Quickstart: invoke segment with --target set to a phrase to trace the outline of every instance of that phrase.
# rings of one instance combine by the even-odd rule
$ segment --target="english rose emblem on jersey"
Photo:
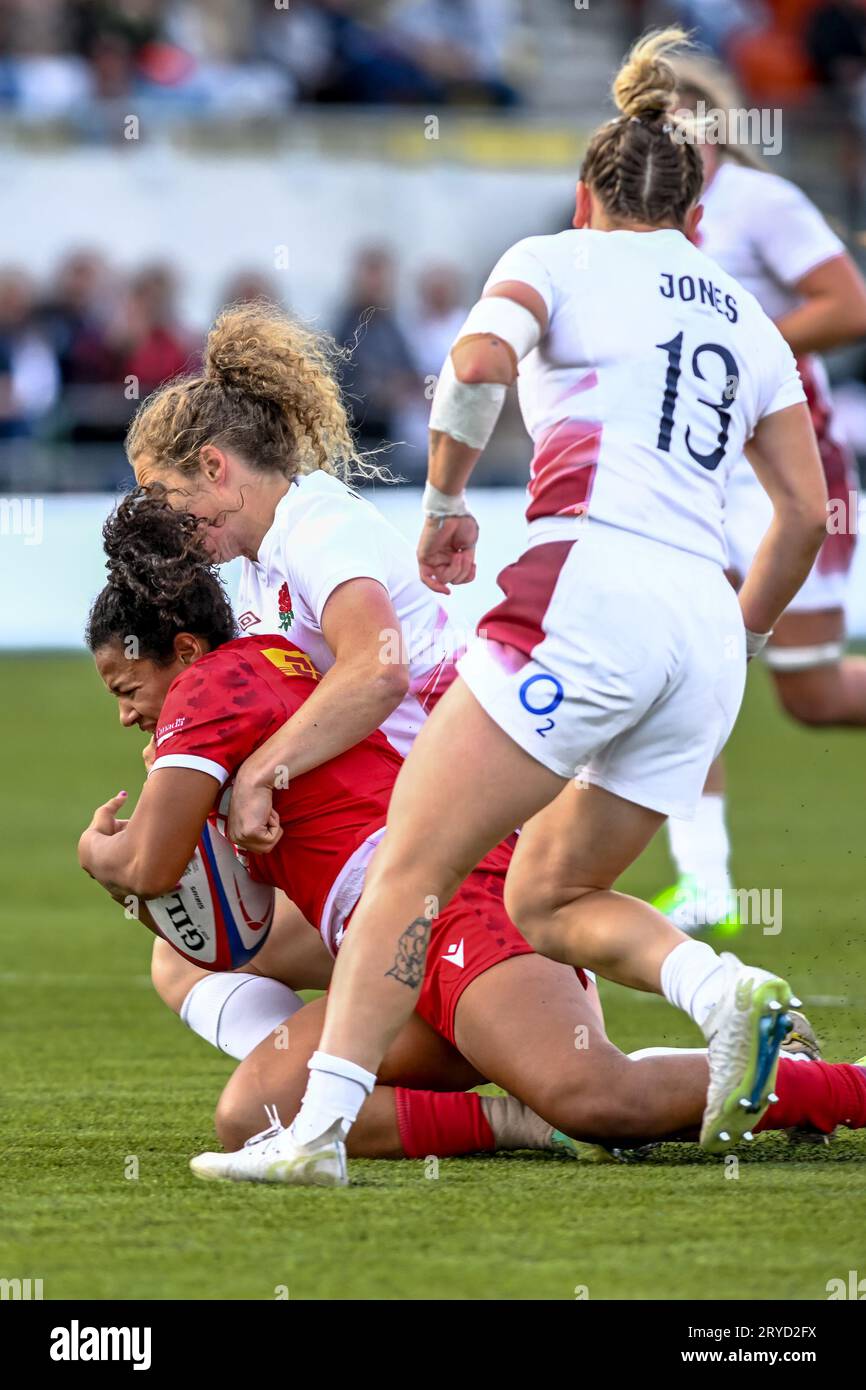
[[[284,582],[279,590],[278,599],[279,620],[280,626],[283,631],[287,631],[292,623],[294,616],[292,605],[292,601],[288,585]]]

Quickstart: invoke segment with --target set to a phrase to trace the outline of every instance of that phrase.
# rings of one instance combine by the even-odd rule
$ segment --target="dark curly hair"
[[[205,639],[210,648],[218,647],[237,635],[232,609],[218,574],[204,547],[199,522],[193,515],[172,510],[163,488],[155,484],[149,488],[135,488],[118,505],[103,525],[103,542],[107,559],[108,581],[91,608],[84,637],[91,652],[134,635],[138,641],[138,654],[164,666],[174,657],[174,638],[184,631]]]

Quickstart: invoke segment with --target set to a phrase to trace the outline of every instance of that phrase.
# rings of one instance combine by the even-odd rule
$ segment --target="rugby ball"
[[[274,888],[253,880],[228,839],[209,823],[204,828],[194,855],[175,890],[159,898],[149,900],[147,904],[152,922],[160,935],[187,960],[209,971],[230,971],[246,964],[260,949],[268,935],[274,916]]]

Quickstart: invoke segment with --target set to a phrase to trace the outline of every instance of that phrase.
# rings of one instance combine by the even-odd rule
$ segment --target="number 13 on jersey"
[[[691,444],[691,425],[686,426],[684,439],[689,455],[706,470],[715,470],[723,459],[728,439],[731,417],[729,408],[735,398],[739,379],[739,370],[733,354],[724,346],[716,343],[702,343],[691,354],[690,368],[692,375],[700,381],[707,381],[701,364],[708,354],[721,359],[725,373],[725,381],[721,401],[699,398],[699,404],[715,412],[719,423],[716,448],[711,453],[699,453]],[[675,425],[684,346],[684,335],[681,330],[672,340],[655,345],[667,354],[668,362],[657,443],[659,450],[669,453]]]

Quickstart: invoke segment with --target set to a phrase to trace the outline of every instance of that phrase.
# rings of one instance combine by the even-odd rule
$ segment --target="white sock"
[[[684,1011],[702,1028],[718,999],[725,967],[718,955],[707,943],[695,940],[687,940],[675,947],[664,960],[661,967],[661,984],[664,997],[672,1004]]]
[[[180,1009],[180,1016],[183,1022],[201,1037],[228,1055],[241,1061],[277,1027],[303,1006],[303,1000],[285,984],[263,976],[225,972],[215,972],[198,981],[187,994]]]
[[[318,1139],[336,1123],[339,1127],[339,1137],[345,1139],[363,1104],[375,1086],[376,1076],[350,1061],[316,1051],[309,1061],[309,1078],[301,1108],[291,1127],[292,1139],[299,1144],[309,1144]]]
[[[730,844],[725,819],[725,798],[723,794],[704,794],[700,799],[693,820],[686,820],[670,817],[667,824],[670,848],[679,876],[692,875],[703,888],[713,891],[725,891],[729,885]]]

